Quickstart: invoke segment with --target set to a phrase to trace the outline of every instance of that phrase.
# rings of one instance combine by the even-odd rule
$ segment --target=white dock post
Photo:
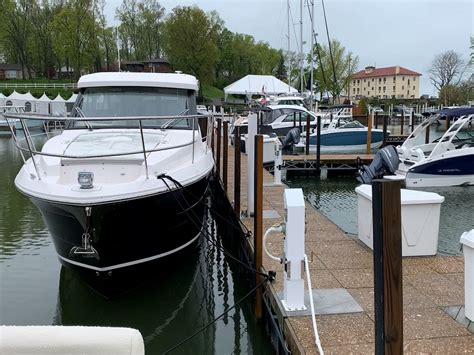
[[[463,233],[460,239],[460,241],[463,245],[464,260],[465,270],[464,274],[465,280],[465,315],[469,320],[474,321],[474,228],[468,232]]]
[[[283,162],[282,155],[282,145],[279,139],[277,138],[275,142],[275,150],[274,171],[274,185],[280,185],[282,184],[281,171]]]
[[[286,222],[286,236],[284,242],[284,261],[285,265],[283,298],[282,303],[287,311],[305,310],[304,299],[305,290],[304,289],[304,280],[302,276],[305,254],[304,250],[305,244],[305,204],[302,189],[285,189],[284,196],[284,203],[286,214],[285,218]]]
[[[255,136],[258,130],[258,115],[254,113],[248,114],[248,131],[246,143],[246,150],[248,167],[247,168],[248,175],[247,182],[247,193],[248,217],[252,216],[254,212],[254,150],[254,146]]]

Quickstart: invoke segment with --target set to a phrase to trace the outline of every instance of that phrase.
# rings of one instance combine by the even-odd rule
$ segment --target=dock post
[[[217,122],[217,129],[216,136],[217,134],[216,143],[216,169],[218,178],[220,178],[221,174],[220,169],[221,147],[221,139],[222,123],[222,119],[218,117]]]
[[[430,125],[427,125],[425,128],[425,144],[431,143],[430,142]]]
[[[224,190],[227,194],[228,180],[228,126],[229,122],[224,120],[223,125],[223,176],[223,182]]]
[[[378,112],[375,112],[374,125],[376,130],[377,128],[378,130]]]
[[[306,155],[309,155],[309,147],[310,129],[310,115],[309,112],[306,116],[306,132],[305,149]]]
[[[241,173],[241,147],[240,149],[241,139],[240,126],[235,126],[234,149],[234,210],[238,218],[240,219],[240,195]]]
[[[382,147],[385,147],[387,143],[387,132],[388,116],[384,115],[383,118],[383,138]]]
[[[446,132],[450,127],[450,118],[447,114],[446,119],[446,124],[445,128],[446,126]]]
[[[409,128],[409,133],[412,133],[414,129],[414,111],[412,108],[410,113]]]
[[[404,110],[402,107],[401,118],[400,131],[401,133],[399,134],[403,135],[404,133],[404,123],[405,115]]]
[[[372,124],[372,114],[370,113],[368,113],[367,118],[367,141],[366,150],[366,154],[370,154],[371,152],[371,142]]]
[[[254,253],[255,269],[259,272],[261,271],[263,258],[263,180],[263,135],[255,135],[254,176],[255,174],[254,187]],[[256,291],[255,314],[257,319],[261,319],[262,315],[262,290],[260,286]],[[262,276],[256,272],[256,285],[262,282]]]
[[[246,149],[247,157],[247,216],[252,218],[254,211],[254,177],[255,179],[254,170],[254,164],[255,148],[254,144],[256,139],[254,138],[257,133],[258,127],[258,114],[248,114],[248,129]]]
[[[212,115],[211,120],[211,149],[212,153],[214,156],[215,158],[215,149],[214,151],[215,143],[215,117],[216,116]]]
[[[321,152],[320,148],[321,128],[321,116],[317,116],[317,131],[316,150],[316,170],[318,177],[320,173],[320,162]]]
[[[401,234],[401,212],[400,181],[377,179],[372,182],[373,240],[374,278],[375,334],[375,354],[403,354],[403,304],[402,281],[402,257]]]

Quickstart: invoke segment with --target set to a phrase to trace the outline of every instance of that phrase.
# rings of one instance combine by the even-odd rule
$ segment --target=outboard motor
[[[398,167],[399,163],[399,157],[396,148],[393,146],[387,146],[378,151],[373,161],[369,166],[365,165],[359,169],[359,175],[357,178],[358,181],[364,184],[371,184],[372,180],[374,179],[383,177],[386,174],[394,174]]]
[[[293,128],[289,131],[288,132],[282,142],[283,149],[287,149],[292,147],[294,145],[299,143],[301,135],[300,129],[296,127],[294,128]]]

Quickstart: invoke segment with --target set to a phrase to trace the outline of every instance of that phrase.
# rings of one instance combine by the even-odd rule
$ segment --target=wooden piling
[[[446,116],[446,123],[445,128],[446,126],[446,132],[450,127],[450,117],[448,116]]]
[[[430,125],[427,125],[425,128],[425,144],[431,143],[430,142]]]
[[[414,111],[412,109],[410,116],[409,131],[410,135],[413,131],[414,129]]]
[[[388,121],[389,117],[385,115],[383,117],[383,138],[382,147],[385,147],[387,143],[387,129]]]
[[[224,120],[223,125],[223,170],[222,174],[223,178],[223,183],[224,191],[227,192],[228,182],[228,126],[229,122]]]
[[[235,126],[234,145],[234,210],[238,218],[240,217],[240,197],[241,169],[241,154],[240,143],[241,139],[240,126]]]
[[[218,125],[217,123],[216,142],[216,169],[218,178],[221,176],[220,171],[220,167],[221,147],[221,137],[222,123],[222,119],[218,117],[217,121]]]
[[[378,129],[378,112],[375,112],[375,116],[374,121],[375,129]]]
[[[321,126],[322,122],[321,117],[319,114],[317,117],[317,127],[316,146],[316,168],[318,176],[319,176],[320,170],[321,151],[320,147],[321,137]]]
[[[401,233],[401,212],[400,181],[377,179],[372,182],[373,241],[374,275],[375,335],[375,354],[403,354],[403,303],[402,280],[402,256]]]
[[[400,130],[400,134],[403,135],[404,133],[404,122],[405,114],[403,108],[401,113]]]
[[[263,178],[263,135],[256,135],[255,140],[254,177],[255,175],[254,186],[254,253],[255,269],[260,272],[262,268],[263,256]],[[260,287],[256,289],[255,314],[257,319],[261,319],[262,315],[262,288]],[[262,276],[256,272],[256,284],[262,283]]]
[[[366,154],[370,154],[371,152],[371,141],[372,123],[372,116],[369,112],[369,114],[367,114],[367,141],[366,150]]]

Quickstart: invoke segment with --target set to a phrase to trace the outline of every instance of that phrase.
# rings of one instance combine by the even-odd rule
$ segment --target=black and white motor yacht
[[[196,97],[198,82],[194,76],[181,74],[132,73],[97,73],[81,77],[78,83],[79,94],[73,110],[74,116],[61,134],[50,139],[37,152],[29,136],[17,147],[31,155],[16,177],[15,184],[19,191],[28,196],[39,209],[52,236],[60,262],[79,271],[97,288],[106,287],[108,280],[121,273],[157,260],[162,260],[187,248],[197,240],[203,225],[206,192],[214,164],[211,150],[208,146],[212,124],[210,117],[197,116]],[[10,118],[35,118],[31,116],[14,115]]]

